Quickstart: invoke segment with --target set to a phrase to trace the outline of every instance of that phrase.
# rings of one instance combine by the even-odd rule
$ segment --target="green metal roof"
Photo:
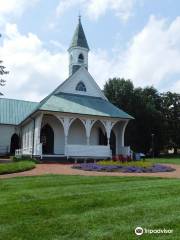
[[[64,93],[60,93],[58,94],[53,94],[51,95],[43,101],[39,103],[20,100],[0,98],[0,124],[18,125],[27,118],[34,112],[39,110],[59,112],[70,113],[75,113],[85,115],[91,115],[98,116],[111,117],[127,119],[133,119],[133,117],[128,114],[120,109],[116,107],[108,101],[101,98],[81,95]]]
[[[9,99],[4,98],[0,98],[0,124],[4,124],[17,125],[25,119],[30,113],[34,111],[38,104],[39,103],[26,101],[21,100]]]
[[[80,18],[79,17],[79,21],[74,34],[70,47],[70,48],[75,47],[80,47],[87,48],[89,51],[89,48],[85,35],[81,22]]]
[[[58,93],[60,94],[53,95],[37,108],[40,110],[52,111],[59,112],[74,113],[92,115],[98,116],[113,117],[128,119],[133,119],[133,117],[116,107],[108,101],[105,100],[101,98],[73,94],[63,93]]]

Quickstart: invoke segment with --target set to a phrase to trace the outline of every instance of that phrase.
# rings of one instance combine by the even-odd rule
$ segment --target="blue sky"
[[[180,1],[176,0],[145,0],[137,1],[133,9],[132,16],[126,21],[121,21],[115,14],[114,10],[107,10],[105,14],[96,20],[94,20],[88,17],[83,7],[79,4],[67,10],[61,15],[55,18],[55,10],[58,5],[59,0],[50,1],[46,0],[42,0],[37,3],[37,5],[31,8],[23,14],[21,18],[16,21],[22,34],[27,34],[28,32],[32,32],[38,35],[42,39],[47,42],[53,39],[59,41],[67,47],[72,37],[72,35],[77,24],[77,18],[80,12],[82,16],[82,21],[89,43],[93,49],[104,48],[111,52],[112,46],[121,46],[126,47],[126,44],[134,34],[140,31],[148,21],[150,15],[154,15],[158,18],[165,18],[170,21],[172,21],[178,16],[180,9]],[[52,29],[48,26],[52,23],[56,26]]]
[[[180,93],[180,1],[176,0],[91,0],[53,0],[55,1],[43,0],[0,0],[0,25],[3,36],[0,42],[0,53],[4,61],[10,72],[7,78],[7,84],[3,91],[6,97],[30,100],[39,100],[45,96],[59,84],[68,77],[68,58],[67,49],[69,45],[77,23],[77,15],[81,12],[83,25],[91,51],[89,55],[89,70],[101,88],[109,77],[119,77],[130,78],[133,82],[135,86],[142,86],[153,85],[161,91],[175,91]]]

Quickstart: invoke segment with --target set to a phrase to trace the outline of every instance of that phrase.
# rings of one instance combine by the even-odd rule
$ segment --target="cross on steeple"
[[[78,17],[79,22],[81,22],[81,16],[80,11]]]

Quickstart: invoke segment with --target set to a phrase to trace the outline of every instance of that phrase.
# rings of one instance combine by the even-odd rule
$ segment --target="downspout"
[[[34,142],[35,128],[35,119],[34,118],[30,118],[33,120],[33,135],[32,148],[32,158],[34,155]]]
[[[20,124],[19,131],[19,135],[18,133],[19,139],[19,149],[23,150],[22,149],[23,145],[22,138],[22,126]]]
[[[20,135],[19,133],[20,137],[20,148],[22,149],[23,144],[22,143],[22,126],[20,126]]]

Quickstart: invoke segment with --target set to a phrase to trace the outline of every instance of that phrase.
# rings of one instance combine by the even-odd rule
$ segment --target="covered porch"
[[[76,115],[76,116],[68,114],[56,113],[50,113],[42,113],[36,117],[34,124],[33,134],[28,134],[24,128],[22,140],[22,148],[16,152],[16,154],[27,155],[31,155],[35,157],[46,158],[56,157],[58,158],[62,157],[71,158],[83,158],[104,159],[111,158],[112,156],[121,154],[125,156],[130,155],[130,148],[124,146],[124,135],[128,120],[122,119],[103,118],[88,116]]]

